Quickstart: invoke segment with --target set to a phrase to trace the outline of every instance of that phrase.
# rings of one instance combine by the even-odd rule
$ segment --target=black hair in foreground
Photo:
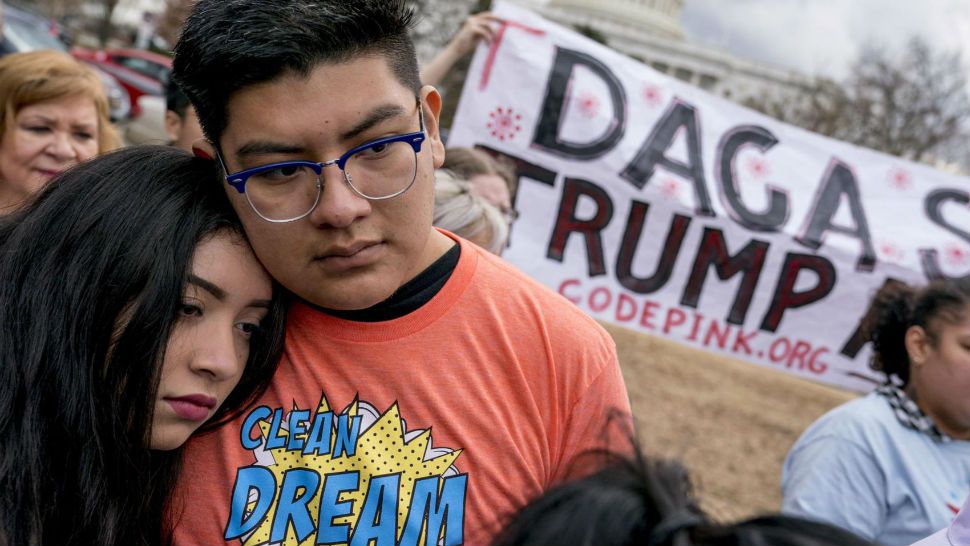
[[[0,438],[0,545],[145,545],[166,542],[169,530],[164,510],[178,471],[180,453],[148,450],[157,387],[167,342],[177,317],[196,245],[209,236],[229,232],[244,240],[241,228],[219,184],[216,164],[168,147],[146,146],[120,150],[75,167],[51,182],[29,206],[0,223]],[[275,369],[282,344],[285,305],[278,288],[274,287],[274,303],[259,335],[253,336],[244,376],[212,421],[243,411],[242,406],[264,390]]]
[[[192,101],[206,137],[217,146],[228,122],[227,105],[233,93],[248,86],[271,81],[289,72],[305,76],[319,63],[343,63],[364,55],[380,55],[386,58],[392,71],[401,83],[418,94],[421,84],[414,47],[409,35],[414,16],[406,0],[200,0],[193,6],[174,51],[173,76]]]
[[[876,546],[848,532],[826,524],[780,515],[770,515],[728,524],[715,523],[705,516],[691,497],[689,480],[686,471],[678,462],[645,458],[638,450],[634,457],[610,456],[610,464],[587,477],[555,487],[522,509],[496,538],[492,546],[833,546]]]
[[[899,281],[888,281],[874,296],[862,322],[865,339],[873,343],[873,353],[870,369],[883,372],[898,384],[905,386],[910,380],[910,358],[905,342],[906,331],[913,326],[924,328],[932,344],[938,342],[940,323],[955,323],[965,318],[970,306],[970,276],[934,281],[921,288],[913,287]]]

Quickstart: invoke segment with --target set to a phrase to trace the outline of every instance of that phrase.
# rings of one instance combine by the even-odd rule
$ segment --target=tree
[[[418,18],[412,37],[418,54],[419,63],[423,64],[431,60],[436,53],[448,43],[461,26],[467,16],[471,13],[487,10],[490,6],[490,0],[411,0]],[[444,102],[440,121],[442,127],[450,127],[467,73],[470,62],[470,56],[456,64],[438,87],[444,98]]]
[[[427,62],[449,41],[461,25],[467,15],[477,10],[477,0],[411,0],[417,16],[416,24],[412,35],[418,55],[419,62]]]
[[[165,9],[161,17],[156,31],[157,35],[162,38],[170,44],[174,45],[178,38],[182,27],[190,12],[195,0],[166,0],[165,5]]]
[[[75,15],[80,11],[81,0],[39,0],[36,4],[40,12],[53,19],[58,19],[70,15]]]
[[[114,29],[111,19],[115,8],[120,0],[100,0],[96,3],[102,7],[102,14],[98,24],[98,40],[102,47],[106,46],[108,41],[111,36]]]
[[[966,71],[959,53],[935,52],[923,39],[913,38],[907,45],[902,55],[895,56],[891,52],[871,46],[866,46],[851,68],[850,74],[842,83],[819,78],[810,89],[798,96],[749,99],[747,105],[781,120],[824,135],[915,161],[936,161],[954,152],[969,137],[965,120],[970,119],[970,98],[967,93]]]

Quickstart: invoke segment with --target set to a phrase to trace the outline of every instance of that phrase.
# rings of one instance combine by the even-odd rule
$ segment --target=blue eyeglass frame
[[[322,162],[315,162],[302,160],[279,162],[260,166],[226,175],[226,182],[241,194],[245,193],[246,183],[251,176],[264,172],[282,167],[310,167],[319,177],[326,166],[336,165],[343,175],[345,180],[356,193],[367,200],[381,200],[393,198],[403,193],[410,188],[410,184],[400,191],[388,196],[380,197],[372,197],[362,194],[353,184],[344,169],[347,162],[354,154],[375,146],[400,142],[407,142],[414,151],[415,155],[420,153],[422,144],[427,138],[425,129],[423,109],[418,98],[419,119],[420,127],[418,132],[409,133],[382,138],[367,142],[350,149],[338,158]],[[218,154],[224,172],[228,172],[222,157]]]

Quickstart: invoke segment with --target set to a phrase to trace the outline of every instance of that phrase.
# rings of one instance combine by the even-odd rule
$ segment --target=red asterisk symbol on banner
[[[642,93],[643,99],[650,107],[655,107],[661,104],[663,100],[661,90],[655,85],[651,84],[647,84],[644,88]]]
[[[946,261],[953,265],[962,265],[967,263],[970,258],[970,251],[965,247],[956,243],[948,244],[944,250]]]
[[[675,199],[679,197],[681,184],[678,180],[671,178],[664,178],[660,185],[660,191],[664,198],[669,199]]]
[[[879,245],[879,253],[883,259],[891,261],[901,261],[904,256],[903,250],[897,245],[891,242],[884,242]]]
[[[748,159],[747,163],[746,163],[749,174],[754,178],[758,179],[762,179],[768,176],[770,170],[768,164],[763,158],[757,157],[753,157]]]
[[[895,167],[890,169],[888,177],[890,185],[899,190],[909,190],[912,186],[912,177],[908,171],[901,167]]]
[[[490,119],[486,125],[491,135],[501,141],[510,140],[514,138],[516,134],[522,130],[521,123],[522,116],[514,112],[512,108],[498,107],[490,113]]]
[[[583,92],[579,95],[577,103],[579,109],[583,116],[589,118],[594,118],[599,112],[601,103],[599,98],[595,94],[588,92]]]

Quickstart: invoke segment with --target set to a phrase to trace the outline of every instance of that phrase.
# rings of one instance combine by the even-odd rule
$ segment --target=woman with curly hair
[[[888,382],[868,395],[833,409],[808,428],[788,454],[782,474],[783,511],[828,522],[890,546],[907,545],[948,525],[970,491],[970,277],[933,282],[922,289],[891,282],[875,295],[863,323],[873,349],[872,368],[885,374]]]

